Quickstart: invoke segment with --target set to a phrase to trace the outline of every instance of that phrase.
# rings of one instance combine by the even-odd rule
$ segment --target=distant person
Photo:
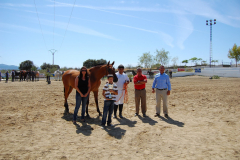
[[[114,104],[114,114],[113,118],[117,118],[117,113],[118,107],[119,105],[119,117],[122,118],[123,118],[122,113],[124,101],[125,91],[125,86],[129,84],[129,80],[128,76],[124,73],[124,67],[123,65],[119,65],[118,68],[118,73],[117,71],[116,75],[118,78],[118,82],[116,83],[118,90],[118,95],[116,95],[116,102]]]
[[[142,70],[141,68],[137,68],[137,75],[134,76],[133,81],[134,79],[135,95],[135,99],[136,111],[135,116],[138,116],[139,114],[139,110],[140,100],[141,102],[141,110],[144,118],[145,117],[146,117],[147,106],[146,105],[146,91],[145,89],[147,81],[147,77],[146,76],[142,74]]]
[[[107,115],[108,117],[107,125],[110,126],[114,126],[110,123],[112,122],[111,118],[113,111],[114,107],[114,103],[116,100],[116,95],[118,95],[118,90],[117,86],[113,81],[113,76],[112,74],[108,74],[108,82],[104,85],[102,94],[104,98],[104,104],[102,120],[101,125],[102,127],[100,128],[104,129],[106,123]]]
[[[31,73],[32,79],[33,82],[35,77],[35,72],[33,70]]]
[[[1,74],[1,70],[0,72],[0,83],[1,81],[2,77]]]
[[[163,102],[163,112],[165,117],[168,118],[167,98],[168,95],[170,95],[171,85],[169,77],[164,71],[165,70],[164,66],[161,66],[159,69],[160,73],[156,75],[152,85],[152,93],[155,93],[154,87],[155,89],[156,87],[156,115],[154,116],[160,116],[161,106],[161,99]]]
[[[9,75],[8,71],[4,74],[6,74],[6,84],[8,81]]]
[[[50,72],[48,68],[47,70],[47,81],[46,82],[50,81]]]
[[[172,70],[169,70],[169,74],[171,79],[172,79]]]
[[[80,70],[80,74],[75,78],[76,98],[76,104],[73,117],[73,124],[76,124],[76,122],[78,111],[80,107],[80,106],[82,102],[82,106],[81,121],[84,122],[85,122],[85,120],[84,118],[86,105],[89,95],[91,88],[90,78],[89,77],[87,72],[87,68],[83,66]]]
[[[15,75],[15,71],[13,69],[11,75],[12,73],[12,82],[14,82]]]

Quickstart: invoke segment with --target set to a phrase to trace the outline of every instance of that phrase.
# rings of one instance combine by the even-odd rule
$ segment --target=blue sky
[[[228,50],[235,44],[240,45],[240,0],[234,0],[146,0],[142,1],[138,0],[89,0],[87,1],[79,0],[0,0],[0,63],[11,65],[18,65],[25,60],[32,60],[34,64],[40,67],[44,62],[48,63],[52,63],[52,55],[49,51],[51,48],[57,50],[54,57],[54,63],[60,65],[60,67],[81,67],[84,61],[88,59],[103,59],[115,61],[115,67],[120,64],[136,66],[139,62],[138,59],[143,53],[149,52],[154,56],[156,49],[160,50],[163,48],[170,53],[171,58],[178,57],[178,65],[183,60],[194,57],[201,58],[209,63],[210,33],[210,27],[205,25],[206,20],[213,19],[217,19],[217,24],[213,26],[213,59],[222,62],[230,62],[231,60],[227,58]],[[172,63],[170,59],[169,66]]]

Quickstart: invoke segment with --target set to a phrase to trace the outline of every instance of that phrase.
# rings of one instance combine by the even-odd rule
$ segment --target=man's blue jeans
[[[79,108],[80,108],[80,106],[82,101],[82,108],[81,119],[84,119],[86,105],[88,98],[89,94],[87,97],[81,97],[79,92],[76,92],[76,104],[73,117],[73,121],[76,121]]]
[[[111,122],[111,117],[113,112],[114,106],[114,101],[112,100],[105,100],[104,103],[103,113],[102,120],[102,124],[100,124],[105,126],[106,122],[107,115],[108,113],[108,119],[107,124],[111,124],[112,120]]]

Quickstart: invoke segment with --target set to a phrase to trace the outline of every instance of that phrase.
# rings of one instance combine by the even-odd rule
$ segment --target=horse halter
[[[107,65],[106,68],[106,77],[109,73],[108,69],[109,71],[109,69]]]

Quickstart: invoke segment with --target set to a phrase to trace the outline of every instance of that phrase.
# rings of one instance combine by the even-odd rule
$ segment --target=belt
[[[137,90],[145,90],[145,88],[141,89],[134,89]]]
[[[161,89],[156,88],[159,90],[167,90],[167,88]]]

